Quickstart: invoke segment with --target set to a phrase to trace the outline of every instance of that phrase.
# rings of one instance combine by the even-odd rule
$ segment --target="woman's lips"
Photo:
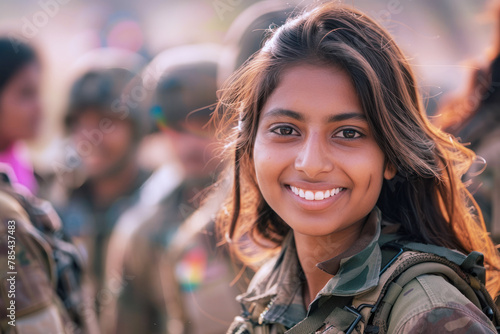
[[[286,184],[285,187],[290,195],[303,209],[308,210],[321,210],[326,208],[331,205],[340,198],[346,192],[347,188],[339,187],[330,189],[322,190],[311,190],[297,187]]]

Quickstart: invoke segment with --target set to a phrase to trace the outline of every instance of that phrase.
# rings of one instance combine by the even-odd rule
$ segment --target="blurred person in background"
[[[156,57],[145,70],[143,76],[143,85],[149,90],[151,97],[148,103],[152,117],[165,140],[165,149],[172,149],[174,159],[163,166],[154,173],[141,190],[141,199],[118,223],[111,239],[106,262],[106,280],[108,289],[118,286],[122,289],[115,305],[107,308],[103,333],[223,333],[238,308],[233,299],[239,291],[228,287],[235,274],[225,251],[217,248],[210,215],[198,216],[195,227],[191,225],[187,232],[193,239],[188,245],[188,249],[175,258],[169,255],[172,243],[188,238],[186,234],[178,233],[178,228],[199,205],[203,197],[202,190],[213,183],[220,165],[214,154],[214,129],[207,126],[216,98],[216,74],[220,51],[219,45],[201,45],[183,46],[167,50]],[[218,201],[212,201],[209,210],[216,212]],[[185,282],[186,271],[190,273],[189,282]],[[122,279],[117,282],[117,273],[122,273]],[[213,302],[218,302],[218,308],[213,308]]]
[[[500,3],[496,2],[496,8],[492,12],[496,14],[495,39],[485,64],[475,64],[474,69],[471,73],[465,92],[460,95],[453,95],[445,98],[440,111],[442,115],[433,121],[444,130],[459,138],[465,143],[470,143],[469,148],[476,153],[478,160],[464,177],[465,180],[470,182],[469,189],[472,193],[480,208],[487,228],[496,244],[500,242]]]
[[[76,248],[62,230],[61,221],[50,203],[34,196],[36,184],[31,166],[20,154],[21,146],[19,141],[35,137],[41,116],[40,89],[40,63],[34,50],[28,45],[16,40],[0,38],[0,236],[0,273],[3,281],[7,283],[0,286],[0,333],[9,334],[82,333],[95,334],[98,330],[94,310],[81,286],[84,276],[82,260]]]
[[[12,170],[11,174],[17,183],[25,187],[32,193],[37,193],[37,184],[31,163],[27,157],[28,152],[22,141],[29,139],[33,139],[37,133],[41,119],[41,98],[40,94],[41,78],[41,70],[40,61],[34,49],[25,43],[7,38],[0,38],[0,162],[9,166]]]
[[[85,182],[71,191],[66,203],[59,207],[65,230],[78,241],[88,260],[92,289],[94,294],[97,313],[105,306],[110,292],[103,289],[104,258],[109,238],[116,223],[122,214],[137,201],[139,189],[151,173],[139,167],[137,160],[137,149],[144,132],[143,124],[135,101],[126,101],[130,96],[125,97],[122,93],[127,84],[132,84],[134,74],[126,69],[117,67],[105,69],[92,69],[82,75],[72,86],[66,118],[66,125],[72,139],[86,177]]]

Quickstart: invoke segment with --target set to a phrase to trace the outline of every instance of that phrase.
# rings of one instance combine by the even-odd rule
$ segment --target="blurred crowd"
[[[115,48],[93,49],[79,65],[67,97],[63,122],[66,140],[54,162],[51,173],[34,171],[28,158],[24,141],[36,138],[43,114],[41,84],[44,69],[38,50],[20,40],[0,36],[0,217],[17,217],[17,269],[19,282],[16,309],[16,333],[224,333],[235,316],[241,312],[235,297],[244,291],[253,271],[234,262],[214,224],[214,219],[225,198],[225,191],[232,180],[218,181],[225,162],[217,158],[224,148],[217,144],[217,132],[211,120],[217,101],[217,92],[232,73],[259,49],[268,29],[281,25],[291,13],[299,9],[282,2],[264,1],[250,6],[237,17],[229,29],[223,44],[196,44],[173,47],[159,53],[151,61],[136,53]],[[500,22],[486,63],[471,65],[470,81],[465,92],[449,94],[441,100],[435,121],[442,129],[468,143],[478,156],[478,161],[466,176],[493,239],[500,243]],[[0,292],[0,333],[14,333],[8,323],[6,286]],[[1,241],[2,284],[8,246]]]

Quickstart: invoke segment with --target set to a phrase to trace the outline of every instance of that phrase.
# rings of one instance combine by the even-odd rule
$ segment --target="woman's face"
[[[375,206],[381,190],[383,178],[392,178],[395,173],[384,162],[384,154],[375,141],[348,73],[334,67],[320,67],[312,65],[298,65],[283,71],[280,83],[265,104],[261,112],[254,148],[254,160],[257,182],[263,197],[274,211],[297,233],[313,236],[325,236],[351,228],[358,228],[368,214]]]
[[[40,83],[41,75],[39,66],[36,62],[25,66],[16,74],[11,79],[0,94],[0,138],[5,142],[10,142],[22,139],[29,139],[35,136],[39,127],[41,116]]]

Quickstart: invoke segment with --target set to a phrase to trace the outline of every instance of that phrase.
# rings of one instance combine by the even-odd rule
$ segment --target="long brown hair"
[[[220,101],[212,119],[219,127],[219,134],[225,138],[224,152],[230,159],[225,177],[229,175],[233,178],[232,190],[217,218],[218,226],[238,257],[248,264],[256,264],[278,251],[285,236],[290,228],[269,206],[262,196],[256,183],[252,153],[262,107],[279,83],[281,73],[287,68],[306,63],[322,66],[341,67],[350,75],[375,138],[387,159],[398,171],[394,180],[385,181],[377,204],[386,219],[401,224],[401,232],[411,240],[438,245],[467,252],[475,250],[484,253],[487,270],[487,289],[495,297],[500,289],[500,257],[486,231],[480,210],[460,178],[469,168],[476,155],[449,135],[436,128],[428,121],[409,62],[386,30],[363,13],[349,7],[333,3],[325,3],[288,20],[284,25],[274,30],[260,51],[255,54],[231,77],[220,96]]]

